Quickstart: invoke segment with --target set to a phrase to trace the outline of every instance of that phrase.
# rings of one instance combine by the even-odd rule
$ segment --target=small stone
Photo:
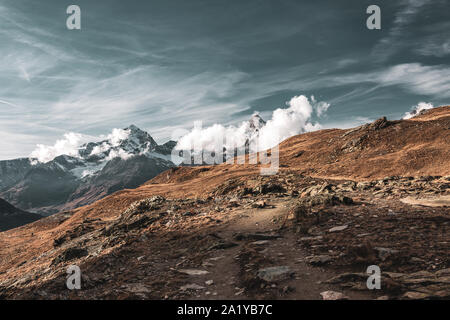
[[[309,236],[307,237],[301,237],[299,240],[299,242],[306,242],[316,240],[322,240],[323,238],[323,236]]]
[[[316,256],[311,256],[306,258],[307,262],[308,262],[313,265],[322,265],[332,261],[332,257],[328,255],[320,255]]]
[[[201,290],[205,288],[205,287],[195,284],[187,284],[189,285],[185,285],[180,288],[182,291],[191,290]]]
[[[412,291],[409,292],[406,292],[403,296],[404,298],[416,300],[417,299],[423,299],[428,297],[429,295],[430,294],[418,292]]]
[[[266,203],[265,201],[261,200],[254,202],[252,205],[253,208],[265,208],[267,204]]]
[[[348,300],[349,298],[342,293],[341,292],[331,291],[325,291],[320,293],[320,296],[321,294],[323,300]]]
[[[191,269],[180,269],[179,272],[183,273],[188,275],[195,276],[205,275],[209,273],[209,272],[205,270]]]
[[[242,289],[234,294],[236,295],[234,296],[238,296],[243,294],[245,290],[246,289]]]
[[[355,237],[361,238],[359,237],[365,237],[371,235],[371,233],[361,233],[363,234],[359,234]]]
[[[144,285],[140,283],[130,283],[132,284],[127,284],[123,286],[123,288],[130,292],[135,293],[148,293],[152,291],[147,287]]]
[[[214,257],[207,259],[213,261],[217,261],[224,258],[226,256],[216,256],[218,257]]]
[[[250,243],[253,245],[260,246],[265,245],[271,242],[268,240],[259,240],[261,241],[257,241]]]
[[[329,232],[335,232],[342,231],[348,228],[348,225],[344,225],[342,226],[337,226],[330,229],[329,228]]]
[[[257,274],[259,278],[264,280],[268,282],[279,281],[288,279],[292,277],[294,273],[288,266],[278,266],[274,267],[271,267],[258,270]]]
[[[214,281],[212,280],[208,280],[204,282],[206,283],[205,284],[209,286],[214,284]]]

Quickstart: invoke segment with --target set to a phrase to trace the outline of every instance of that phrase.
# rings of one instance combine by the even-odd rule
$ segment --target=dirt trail
[[[262,254],[274,266],[288,266],[293,272],[292,278],[275,283],[265,290],[268,298],[316,300],[322,298],[319,293],[330,290],[341,292],[351,299],[373,299],[374,295],[369,292],[346,291],[324,282],[337,275],[333,271],[311,266],[304,261],[308,254],[297,244],[297,237],[291,232],[284,232],[278,229],[285,218],[289,201],[283,200],[278,200],[268,203],[275,208],[244,210],[236,215],[239,216],[217,232],[220,237],[229,241],[234,241],[236,234],[263,235],[280,234],[279,238],[268,240],[258,240],[239,241],[236,247],[217,251],[204,261],[204,267],[210,273],[196,278],[195,283],[207,288],[194,294],[190,298],[197,299],[253,299],[255,295],[244,290],[239,282],[240,267],[237,259],[240,252],[244,251],[247,247],[254,248]],[[209,280],[213,281],[213,285],[204,285]]]

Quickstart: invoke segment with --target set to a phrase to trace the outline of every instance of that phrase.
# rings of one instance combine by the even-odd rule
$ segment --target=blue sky
[[[385,115],[396,119],[422,100],[436,105],[450,104],[450,25],[448,0],[365,1],[357,0],[340,1],[258,0],[235,1],[199,0],[106,1],[64,0],[21,1],[0,0],[0,159],[28,156],[39,143],[52,144],[69,131],[91,136],[106,134],[113,128],[123,128],[133,123],[146,130],[159,142],[165,142],[176,128],[192,128],[194,120],[202,120],[204,124],[235,124],[247,118],[256,110],[266,119],[274,109],[281,107],[294,96],[303,94],[331,104],[325,117],[319,120],[323,127],[347,127]],[[80,5],[82,14],[82,30],[73,31],[66,29],[66,8],[71,4]],[[366,29],[366,7],[374,3],[381,7],[382,30]]]

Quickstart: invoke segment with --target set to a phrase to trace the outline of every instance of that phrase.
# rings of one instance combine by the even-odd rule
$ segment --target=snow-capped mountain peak
[[[260,129],[264,127],[266,123],[261,117],[258,113],[254,113],[247,123],[247,127],[245,131],[246,144],[258,137]]]
[[[109,135],[101,136],[98,140],[78,145],[74,143],[60,152],[55,152],[55,147],[51,150],[55,156],[45,162],[36,157],[4,161],[0,161],[0,189],[4,190],[0,197],[20,207],[45,213],[50,213],[91,203],[107,195],[125,188],[134,188],[147,181],[164,171],[175,166],[172,160],[171,152],[176,142],[170,141],[160,145],[146,132],[134,125],[121,129],[114,129]],[[43,151],[47,151],[43,145]]]
[[[253,114],[250,120],[250,128],[256,131],[258,131],[263,127],[267,124],[266,123],[261,117],[258,113],[254,113],[256,114]]]
[[[133,156],[142,154],[153,151],[158,145],[154,139],[146,132],[134,125],[131,125],[124,129],[114,129],[104,140],[97,142],[91,142],[81,146],[79,152],[80,157],[90,162],[94,161],[109,160],[118,157],[123,159],[127,159]]]
[[[30,159],[33,164],[64,171],[69,172],[78,178],[83,178],[94,175],[99,172],[112,160],[118,158],[124,160],[128,160],[136,156],[144,156],[159,162],[165,162],[169,165],[173,165],[171,161],[170,154],[171,148],[166,144],[159,146],[150,134],[134,125],[131,125],[123,129],[113,129],[111,133],[105,136],[100,136],[100,141],[86,143],[78,147],[78,151],[70,155],[63,154],[46,163],[41,163],[34,159]]]
[[[121,141],[120,146],[126,150],[133,153],[142,153],[148,151],[153,151],[156,147],[158,145],[154,139],[146,132],[134,125],[132,125],[127,128],[123,129],[129,132],[128,138]]]

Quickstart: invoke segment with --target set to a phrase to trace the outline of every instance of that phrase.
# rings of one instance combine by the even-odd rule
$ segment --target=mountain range
[[[177,143],[172,140],[160,145],[154,140],[150,134],[133,125],[123,129],[114,129],[111,135],[100,141],[86,143],[80,146],[75,154],[66,154],[60,155],[49,161],[43,163],[36,158],[24,158],[0,161],[0,197],[19,208],[46,216],[62,211],[69,210],[92,203],[119,190],[135,188],[166,170],[176,166],[172,161],[171,154]],[[245,136],[247,141],[255,137],[266,123],[258,114],[254,114],[249,120]],[[194,165],[190,163],[185,165]]]
[[[67,210],[91,203],[116,191],[127,188],[134,188],[165,170],[175,166],[170,159],[171,151],[176,144],[173,140],[159,146],[148,133],[132,125],[120,131],[121,135],[96,142],[90,142],[80,146],[76,156],[60,155],[50,161],[43,163],[34,158],[24,158],[12,160],[0,161],[0,197],[8,201],[21,209],[47,215],[63,210]]]

